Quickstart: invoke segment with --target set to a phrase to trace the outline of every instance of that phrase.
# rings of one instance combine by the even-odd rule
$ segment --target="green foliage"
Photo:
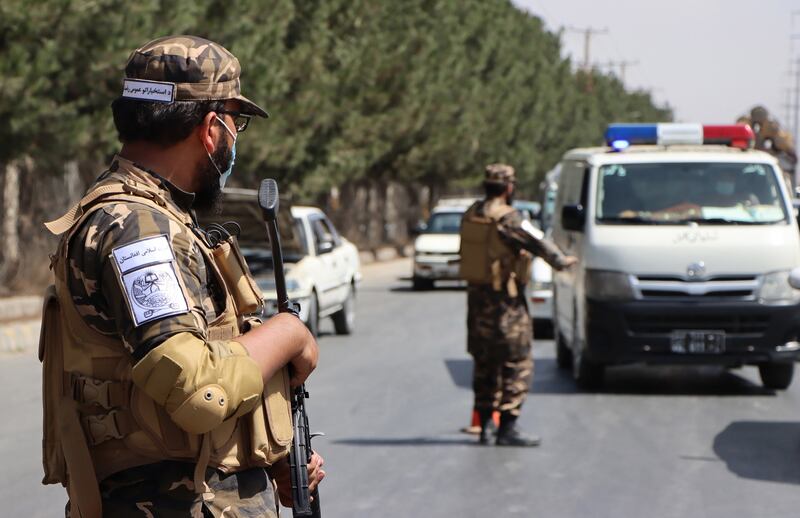
[[[561,57],[560,36],[546,31],[540,19],[520,11],[504,0],[241,0],[234,3],[215,0],[0,0],[0,121],[0,163],[29,154],[44,169],[61,172],[60,164],[74,158],[98,168],[118,146],[108,106],[119,92],[124,64],[131,50],[153,38],[167,34],[192,33],[218,41],[231,50],[243,64],[243,93],[266,107],[272,118],[254,122],[241,140],[235,182],[253,184],[258,177],[273,176],[305,198],[346,182],[399,180],[436,186],[476,183],[486,162],[505,161],[516,166],[525,185],[532,186],[567,148],[598,143],[605,125],[612,120],[670,120],[670,109],[656,107],[646,92],[629,92],[612,76],[571,72],[570,62]]]

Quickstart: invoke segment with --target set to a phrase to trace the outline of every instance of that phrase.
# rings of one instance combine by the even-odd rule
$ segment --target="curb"
[[[366,265],[378,262],[384,262],[394,260],[400,258],[409,257],[413,256],[413,245],[407,245],[398,247],[388,246],[380,247],[373,250],[369,250],[359,251],[359,257],[361,265]]]
[[[17,353],[26,352],[38,349],[38,344],[41,324],[40,320],[29,320],[11,323],[0,324],[0,353]]]
[[[32,296],[18,296],[6,298],[0,298],[0,323],[11,321],[17,321],[29,319],[39,318],[42,310],[43,298],[40,296]]]

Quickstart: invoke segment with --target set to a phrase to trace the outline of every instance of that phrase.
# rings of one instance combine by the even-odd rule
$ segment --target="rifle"
[[[297,518],[302,517],[321,518],[320,501],[318,487],[310,494],[307,466],[313,453],[311,449],[311,438],[305,406],[305,399],[309,397],[304,385],[294,389],[292,396],[293,442],[289,458],[291,473],[293,508],[293,516]],[[278,306],[278,311],[298,315],[298,307],[288,299],[277,220],[279,196],[277,183],[272,179],[265,179],[261,182],[258,194],[259,203],[269,236],[271,245]]]

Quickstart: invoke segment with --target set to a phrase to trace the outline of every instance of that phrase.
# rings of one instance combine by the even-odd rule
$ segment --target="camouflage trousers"
[[[533,361],[531,357],[531,348],[533,337],[532,325],[524,295],[524,288],[520,286],[519,295],[513,298],[503,291],[497,292],[490,287],[470,285],[468,289],[468,351],[474,358],[473,387],[475,399],[474,408],[480,412],[494,410],[518,415],[526,398],[533,374]]]
[[[495,410],[517,416],[520,414],[522,406],[527,396],[533,373],[533,359],[529,357],[520,360],[498,361],[491,357],[482,357],[474,356],[473,384],[474,398],[474,408],[479,412],[488,414],[491,410]]]
[[[257,468],[226,475],[214,469],[206,470],[206,480],[215,495],[212,500],[204,502],[203,497],[194,491],[193,475],[194,465],[189,463],[165,461],[155,464],[129,469],[111,476],[103,481],[100,486],[104,517],[125,518],[278,518],[274,488],[266,470]],[[69,518],[69,503],[66,511]]]

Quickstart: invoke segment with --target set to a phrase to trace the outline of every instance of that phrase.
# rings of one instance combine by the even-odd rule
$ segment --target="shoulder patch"
[[[156,319],[189,312],[188,304],[176,271],[175,258],[167,236],[162,235],[139,240],[113,249],[112,254],[123,288],[123,292],[136,327]]]
[[[174,261],[174,255],[166,234],[153,237],[145,238],[113,249],[112,254],[121,274],[123,274],[146,265]]]
[[[530,235],[539,240],[544,239],[544,234],[541,230],[537,228],[528,220],[523,220],[522,225],[521,223],[521,228]]]

